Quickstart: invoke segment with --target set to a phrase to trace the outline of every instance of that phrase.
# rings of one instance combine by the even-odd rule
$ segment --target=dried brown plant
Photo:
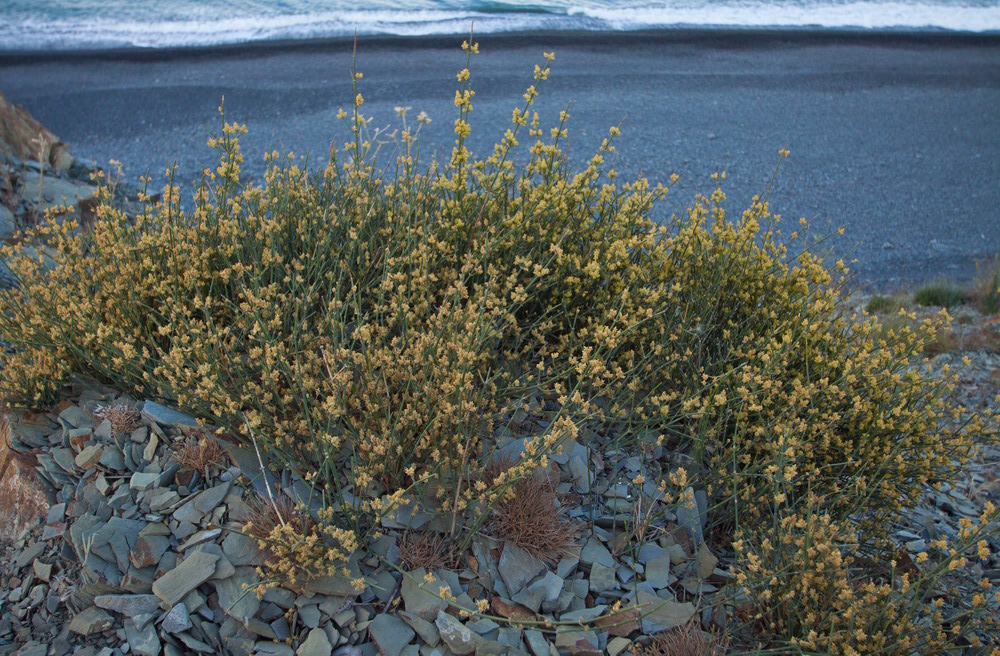
[[[134,407],[125,403],[117,403],[109,406],[99,406],[94,410],[93,415],[101,419],[105,419],[109,420],[113,431],[117,433],[130,433],[141,425],[141,413]]]
[[[633,652],[633,656],[721,656],[726,653],[726,645],[724,640],[714,632],[708,633],[699,628],[692,619],[686,624],[671,630],[654,635],[650,644],[637,646]]]
[[[577,526],[560,515],[555,490],[549,478],[539,471],[514,482],[510,494],[505,495],[494,507],[485,525],[487,531],[498,538],[508,541],[547,563],[554,563],[569,546],[578,530]],[[513,462],[510,456],[493,458],[485,470],[485,478],[488,484],[492,484],[499,474],[512,466]]]
[[[459,555],[455,546],[446,536],[429,531],[418,531],[405,533],[400,544],[400,548],[402,564],[405,570],[412,571],[421,568],[428,570],[433,570],[441,568],[454,569],[458,565]]]
[[[183,468],[194,471],[205,472],[210,468],[223,466],[228,455],[226,451],[217,441],[205,436],[199,438],[195,437],[189,438],[176,453],[177,462]]]
[[[255,497],[248,500],[246,516],[244,518],[243,530],[258,541],[262,546],[272,539],[275,533],[275,529],[291,524],[303,534],[307,534],[315,523],[312,517],[307,513],[299,511],[293,501],[283,494],[274,494],[271,498],[261,497]]]

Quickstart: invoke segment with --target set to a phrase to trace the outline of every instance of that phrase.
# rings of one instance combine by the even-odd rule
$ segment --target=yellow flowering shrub
[[[655,208],[669,188],[640,179],[622,184],[604,162],[614,154],[616,127],[579,171],[564,156],[568,112],[546,130],[533,103],[549,73],[548,54],[491,154],[477,158],[466,148],[475,98],[468,64],[458,75],[454,148],[447,162],[426,166],[418,158],[423,114],[411,126],[402,107],[393,159],[375,159],[387,137],[370,131],[356,70],[353,106],[339,113],[349,137],[318,172],[291,155],[267,154],[267,172],[259,184],[241,175],[243,126],[225,122],[209,144],[219,152],[219,166],[206,172],[189,208],[171,178],[158,201],[145,194],[136,217],[116,209],[105,187],[91,227],[57,214],[1,253],[20,285],[0,292],[0,339],[11,347],[0,356],[0,395],[23,404],[43,404],[75,373],[86,373],[130,392],[164,399],[259,447],[310,482],[326,507],[308,533],[279,524],[264,537],[281,549],[280,573],[288,576],[300,556],[326,570],[352,546],[363,547],[385,516],[411,504],[449,517],[456,544],[466,544],[503,500],[565,444],[599,435],[624,453],[640,454],[652,476],[677,477],[675,455],[685,459],[683,487],[694,483],[708,492],[710,526],[727,542],[742,529],[742,544],[781,545],[790,572],[812,553],[797,542],[813,534],[830,560],[851,531],[865,549],[884,544],[886,519],[914,502],[926,484],[954,478],[990,417],[966,415],[947,400],[948,382],[911,367],[937,326],[882,329],[874,319],[849,313],[838,277],[793,233],[783,234],[765,196],[734,220],[726,215],[721,187],[680,214],[660,221]],[[847,556],[807,584],[760,597],[766,622],[796,635],[809,624],[782,614],[788,592],[817,602],[805,618],[829,617],[829,597],[855,585],[855,566]],[[526,406],[545,418],[543,430],[529,436],[524,457],[484,485],[484,471],[500,442],[496,431]],[[642,515],[649,523],[673,496],[665,494]],[[803,519],[798,510],[806,498],[814,500],[815,514]],[[746,551],[764,562],[772,551]]]

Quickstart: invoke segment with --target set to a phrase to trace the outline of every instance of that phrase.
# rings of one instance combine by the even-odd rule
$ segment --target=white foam
[[[153,48],[209,46],[281,39],[294,40],[329,37],[382,34],[408,36],[467,33],[474,21],[477,34],[531,30],[626,30],[694,26],[757,28],[774,27],[892,29],[928,29],[970,32],[1000,32],[1000,4],[972,6],[951,4],[884,2],[878,0],[795,2],[684,0],[640,6],[593,1],[552,0],[535,3],[528,0],[507,0],[478,6],[489,11],[455,9],[304,11],[297,13],[260,13],[217,17],[208,5],[185,17],[141,20],[139,12],[116,16],[107,12],[95,12],[71,19],[43,17],[39,14],[5,16],[0,8],[0,50],[65,50],[130,47]],[[423,6],[448,4],[429,2]]]
[[[782,4],[759,2],[721,2],[678,4],[666,6],[623,8],[577,7],[569,10],[570,15],[580,15],[601,20],[616,29],[628,29],[675,26],[790,27],[852,28],[871,29],[934,29],[969,32],[1000,31],[1000,6],[971,6],[894,2],[870,2],[821,2],[806,4]]]

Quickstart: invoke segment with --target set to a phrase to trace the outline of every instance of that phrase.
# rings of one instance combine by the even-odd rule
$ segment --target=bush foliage
[[[219,151],[220,165],[205,172],[190,211],[181,206],[179,187],[171,182],[157,203],[147,197],[135,218],[113,208],[107,188],[94,225],[84,232],[70,218],[54,216],[4,253],[21,285],[0,293],[0,337],[13,348],[1,357],[0,394],[24,404],[44,404],[76,372],[174,403],[304,474],[324,508],[308,523],[312,561],[281,572],[327,570],[377,533],[381,517],[410,502],[443,516],[457,544],[466,544],[518,484],[546,468],[548,456],[574,441],[588,448],[595,434],[641,456],[654,478],[654,507],[665,511],[690,482],[708,491],[711,525],[722,544],[737,543],[742,575],[767,644],[829,649],[860,624],[838,619],[853,598],[874,606],[898,591],[891,576],[880,579],[862,564],[887,549],[887,520],[916,501],[926,485],[956,478],[984,424],[947,403],[948,383],[910,366],[937,327],[881,331],[876,319],[849,314],[839,282],[818,257],[778,230],[779,220],[763,197],[734,220],[727,216],[721,188],[666,221],[654,221],[653,206],[668,190],[642,179],[621,185],[603,162],[614,150],[615,128],[583,168],[574,171],[561,149],[568,113],[544,131],[532,102],[550,70],[546,60],[492,155],[474,159],[465,146],[474,99],[468,67],[458,74],[454,149],[446,164],[425,166],[417,158],[420,123],[411,126],[402,107],[395,160],[380,166],[359,91],[350,112],[340,112],[350,138],[316,174],[296,158],[270,153],[267,173],[259,184],[241,175],[240,125],[225,122],[211,145]],[[528,441],[524,457],[503,472],[485,472],[500,443],[498,435],[526,407],[547,413],[547,427]],[[784,591],[761,594],[758,583],[776,576]],[[819,562],[828,569],[811,579],[796,576]],[[941,620],[909,629],[937,632]],[[828,637],[809,639],[812,628]]]

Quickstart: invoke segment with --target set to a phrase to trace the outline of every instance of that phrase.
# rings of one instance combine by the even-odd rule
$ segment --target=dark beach
[[[504,131],[543,51],[555,51],[556,59],[537,105],[544,126],[555,124],[560,109],[570,106],[569,151],[575,161],[588,157],[611,125],[623,124],[618,143],[618,169],[624,180],[643,173],[656,183],[675,171],[682,176],[661,211],[680,211],[698,192],[712,191],[711,172],[726,170],[727,206],[733,216],[767,186],[782,147],[792,150],[771,191],[772,205],[792,227],[800,216],[811,219],[817,236],[843,226],[846,234],[833,242],[837,257],[859,260],[853,270],[859,283],[885,289],[937,278],[967,280],[976,274],[976,262],[1000,252],[1000,37],[905,33],[680,31],[676,32],[483,35],[471,69],[475,90],[472,148],[483,155]],[[165,167],[174,160],[186,188],[214,158],[204,141],[221,126],[216,108],[224,95],[228,119],[246,123],[245,170],[259,176],[265,149],[293,150],[324,161],[331,141],[343,142],[347,131],[334,114],[351,103],[350,40],[192,50],[0,55],[0,90],[70,144],[76,156],[106,165],[110,159],[120,160],[130,181],[149,170],[160,187]],[[465,65],[459,37],[359,38],[357,58],[366,113],[374,117],[373,127],[397,128],[394,105],[411,106],[410,121],[423,109],[433,120],[423,132],[424,154],[450,148],[455,73]]]

